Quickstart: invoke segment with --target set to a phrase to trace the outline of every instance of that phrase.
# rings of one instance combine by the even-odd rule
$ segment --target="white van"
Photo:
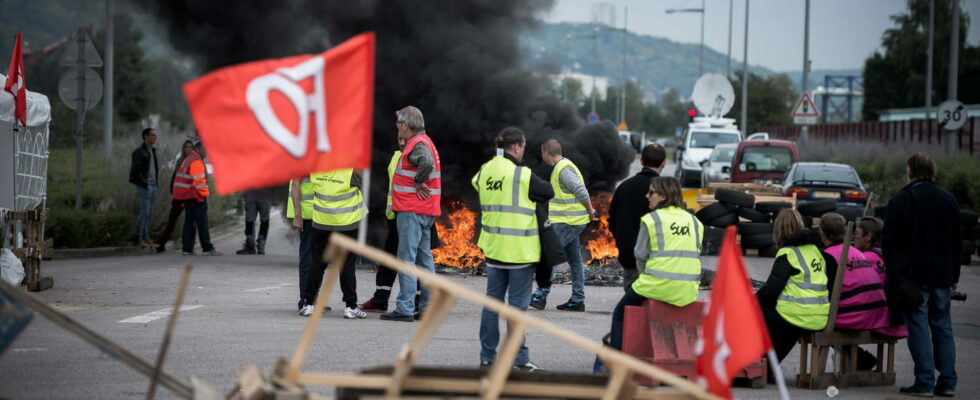
[[[682,141],[675,152],[675,159],[676,165],[675,176],[681,183],[683,187],[699,187],[701,183],[702,167],[701,163],[707,159],[716,145],[728,143],[738,143],[742,141],[741,134],[735,124],[735,120],[728,118],[717,118],[697,117],[688,126]]]

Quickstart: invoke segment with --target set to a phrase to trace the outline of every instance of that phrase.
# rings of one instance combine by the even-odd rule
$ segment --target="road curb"
[[[49,254],[53,260],[105,257],[139,255],[144,255],[157,254],[153,248],[132,246],[121,246],[119,247],[103,247],[93,248],[71,249],[52,249]]]

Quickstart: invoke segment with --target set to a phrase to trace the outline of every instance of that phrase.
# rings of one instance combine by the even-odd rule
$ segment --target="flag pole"
[[[778,358],[774,350],[771,347],[767,352],[767,357],[770,363],[771,368],[775,376],[774,378],[776,381],[779,389],[780,395],[781,400],[789,400],[790,398],[787,390],[782,372],[779,363]]]
[[[371,170],[369,168],[363,170],[363,176],[361,189],[363,200],[363,204],[365,208],[369,206],[369,196],[371,184]],[[360,221],[359,223],[357,239],[358,243],[362,245],[366,244],[366,237],[368,226],[368,215],[365,215]]]

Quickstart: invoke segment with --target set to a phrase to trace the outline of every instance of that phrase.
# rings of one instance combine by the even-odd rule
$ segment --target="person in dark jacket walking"
[[[899,393],[917,396],[953,396],[957,380],[955,369],[955,345],[950,318],[951,292],[956,288],[960,273],[959,257],[961,249],[960,211],[954,196],[934,183],[936,165],[928,154],[916,153],[907,160],[907,178],[909,183],[889,201],[882,236],[882,247],[887,275],[888,300],[900,309],[908,330],[908,345],[914,364],[915,381],[913,385],[901,388]],[[934,375],[939,370],[938,381]]]
[[[616,242],[616,246],[619,252],[619,260],[623,268],[623,277],[625,291],[638,276],[636,261],[633,253],[640,227],[640,219],[646,214],[650,212],[649,203],[646,197],[652,179],[659,176],[666,164],[666,152],[660,144],[649,144],[642,149],[641,156],[641,171],[621,183],[615,190],[609,209],[609,228]]]
[[[136,186],[136,189],[140,211],[137,220],[136,234],[138,245],[143,246],[156,246],[155,242],[150,239],[147,228],[152,208],[152,204],[156,191],[158,179],[158,165],[155,145],[157,138],[156,131],[152,128],[145,128],[142,132],[143,143],[132,152],[131,159],[131,165],[129,181]]]

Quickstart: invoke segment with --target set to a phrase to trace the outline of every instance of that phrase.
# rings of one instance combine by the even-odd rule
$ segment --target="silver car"
[[[707,187],[708,183],[717,182],[730,182],[731,164],[739,143],[731,143],[729,144],[720,144],[715,147],[712,152],[706,160],[702,162],[702,166],[703,170],[701,187]]]

